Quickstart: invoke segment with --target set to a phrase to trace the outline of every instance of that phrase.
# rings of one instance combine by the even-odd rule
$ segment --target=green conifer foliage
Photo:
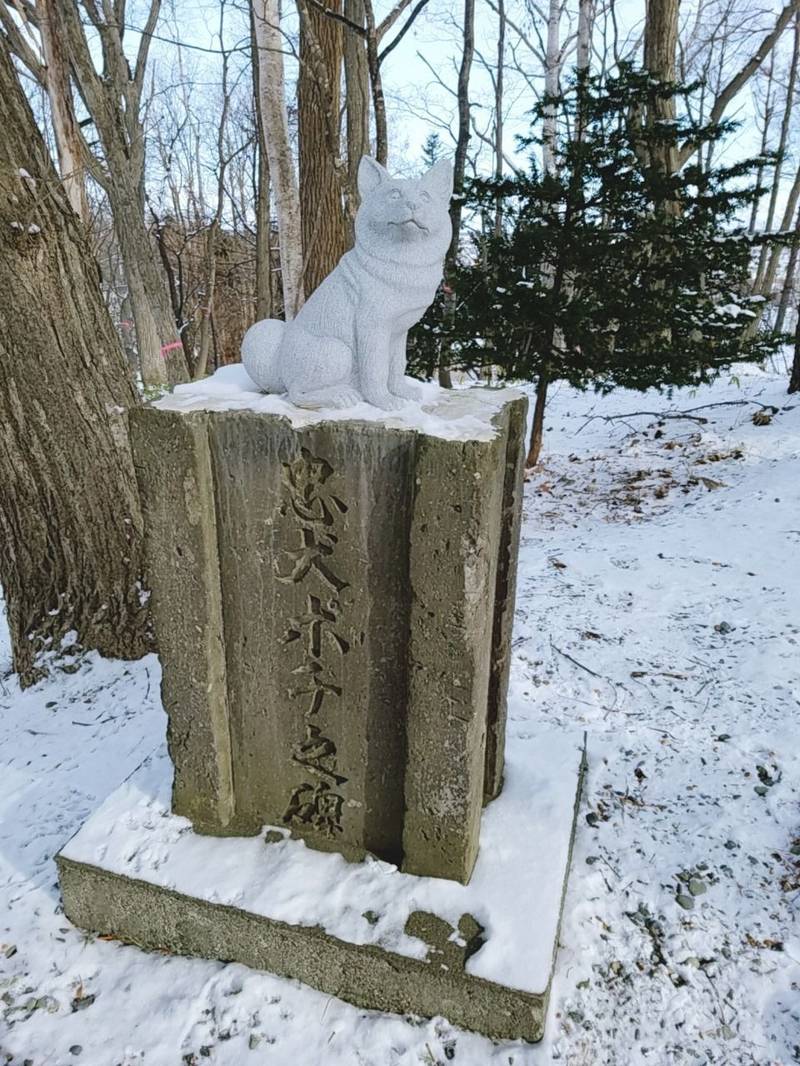
[[[415,332],[411,345],[413,370],[430,376],[443,351],[452,368],[476,371],[494,365],[503,379],[537,381],[544,389],[550,381],[565,380],[575,387],[599,389],[680,386],[709,381],[735,360],[761,360],[776,347],[777,338],[763,333],[747,338],[744,331],[753,316],[748,280],[752,243],[744,231],[746,208],[756,194],[753,182],[756,160],[701,168],[697,153],[678,174],[663,172],[664,144],[694,143],[699,148],[724,139],[733,124],[696,125],[684,103],[696,87],[664,86],[643,73],[625,67],[614,77],[582,77],[556,100],[559,112],[556,173],[542,174],[534,154],[540,142],[533,136],[523,145],[530,150],[528,170],[502,182],[473,181],[467,205],[474,217],[493,217],[498,193],[503,199],[503,233],[477,235],[471,262],[460,264],[455,278],[457,315],[444,315],[441,295]],[[680,96],[677,121],[646,124],[653,94]],[[533,129],[538,126],[548,100],[542,100],[533,114]]]

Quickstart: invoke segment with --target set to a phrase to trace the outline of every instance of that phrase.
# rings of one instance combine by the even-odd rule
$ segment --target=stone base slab
[[[505,791],[484,810],[479,854],[471,884],[401,873],[394,865],[370,857],[359,863],[309,848],[282,829],[266,827],[258,837],[218,838],[196,835],[187,819],[170,813],[172,768],[165,751],[154,753],[87,821],[56,857],[66,916],[78,926],[149,949],[236,962],[298,980],[364,1008],[427,1016],[444,1015],[451,1023],[501,1039],[542,1039],[585,761],[585,747],[572,735],[541,733],[527,739],[516,739],[508,755]]]

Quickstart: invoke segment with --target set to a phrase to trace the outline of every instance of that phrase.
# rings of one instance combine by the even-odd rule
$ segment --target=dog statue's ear
[[[372,158],[364,155],[359,164],[357,180],[359,194],[362,199],[390,177],[385,167]]]
[[[451,198],[453,189],[453,165],[449,160],[441,159],[436,162],[422,178],[422,182],[434,196],[447,201]]]

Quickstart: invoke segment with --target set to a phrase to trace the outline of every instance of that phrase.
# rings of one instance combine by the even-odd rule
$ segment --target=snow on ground
[[[788,1064],[800,1061],[800,401],[785,396],[785,376],[743,369],[737,379],[669,398],[620,392],[604,399],[559,388],[552,397],[543,470],[527,485],[512,684],[524,712],[508,723],[511,743],[541,726],[588,731],[590,770],[580,819],[547,1036],[542,1045],[498,1044],[438,1022],[367,1013],[293,983],[230,965],[149,954],[74,930],[60,912],[53,853],[164,734],[155,658],[128,665],[91,658],[77,673],[59,675],[21,694],[11,673],[7,635],[0,632],[0,1049],[14,1066],[204,1066],[447,1066],[531,1066],[555,1060],[574,1066],[636,1066],[640,1064]],[[685,412],[695,420],[632,415],[639,411]]]

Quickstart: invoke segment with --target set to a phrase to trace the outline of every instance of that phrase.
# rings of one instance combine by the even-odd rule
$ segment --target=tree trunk
[[[217,237],[221,227],[225,198],[227,165],[226,148],[227,123],[231,99],[228,83],[229,53],[223,50],[221,78],[222,106],[217,133],[217,194],[214,214],[206,235],[204,293],[200,309],[200,322],[198,356],[193,372],[193,380],[200,380],[206,376],[213,333],[213,308],[216,289],[217,273]],[[224,41],[225,15],[225,0],[221,2],[219,9],[218,35],[220,42]]]
[[[62,0],[59,8],[73,76],[102,146],[104,161],[102,166],[84,142],[83,159],[109,199],[134,316],[142,377],[145,385],[160,386],[186,381],[188,370],[163,274],[145,224],[144,203],[145,136],[141,113],[141,100],[149,48],[158,18],[161,0],[151,0],[134,63],[124,50],[124,19],[106,2],[101,9],[94,5],[79,6],[76,0]],[[98,47],[102,57],[102,75],[97,73],[95,53]],[[94,29],[87,31],[87,19]]]
[[[562,7],[562,0],[550,0],[549,5],[547,28],[547,40],[545,60],[545,96],[556,97],[559,92],[560,70],[561,65],[560,50],[560,22]],[[555,148],[557,113],[556,104],[547,103],[544,110],[542,138],[542,160],[545,173],[552,173],[555,169]]]
[[[678,37],[678,22],[679,0],[647,0],[644,36],[644,67],[658,82],[670,84],[675,82],[675,60]],[[676,102],[674,96],[665,98],[653,93],[647,117],[648,125],[653,126],[660,122],[670,122],[676,120]],[[673,138],[653,148],[654,160],[665,174],[673,174],[678,168],[678,146]],[[674,213],[678,208],[677,204],[668,204],[667,208]]]
[[[781,181],[783,160],[787,149],[789,129],[794,100],[794,93],[800,56],[800,11],[796,17],[792,57],[790,65],[786,99],[782,119],[779,141],[777,148],[778,158],[776,164],[765,226],[767,232],[771,231],[774,224]],[[770,259],[768,246],[763,245],[760,252],[753,292],[769,295],[770,286],[765,285],[767,266]],[[774,67],[774,59],[771,65]]]
[[[497,0],[498,26],[497,57],[497,70],[495,78],[495,96],[494,107],[495,113],[494,136],[494,180],[499,183],[503,178],[504,155],[504,79],[506,24],[505,0]],[[498,239],[502,234],[503,206],[503,196],[498,192],[495,201],[493,236]]]
[[[782,243],[770,247],[766,266],[761,283],[760,292],[766,299],[758,305],[757,317],[752,319],[744,335],[750,337],[754,336],[760,323],[763,319],[764,312],[772,298],[775,279],[781,257],[785,247]],[[780,228],[783,233],[790,229],[800,198],[800,165],[796,172],[786,203]]]
[[[475,0],[464,0],[463,47],[457,88],[458,112],[458,131],[454,163],[453,194],[450,206],[450,214],[452,226],[452,239],[445,259],[444,276],[447,285],[447,313],[451,321],[455,320],[457,297],[453,276],[458,259],[467,153],[470,140],[470,109],[469,84],[475,45]],[[449,366],[444,362],[444,349],[439,366],[439,384],[449,389],[452,384]]]
[[[300,23],[298,106],[300,200],[305,207],[302,213],[302,234],[304,265],[303,286],[306,296],[310,295],[333,269],[347,248],[340,182],[334,167],[328,133],[326,114],[333,118],[338,129],[340,105],[340,85],[343,48],[341,24],[310,5],[304,6]],[[324,65],[325,85],[320,85],[316,73],[310,38],[312,33],[319,50],[319,59]],[[326,9],[340,13],[341,0],[323,0]]]
[[[159,267],[145,221],[143,207],[138,190],[130,188],[130,181],[124,165],[118,168],[111,165],[109,200],[112,206],[114,227],[123,263],[134,320],[142,380],[146,386],[158,387],[177,384],[187,380],[188,370],[163,271]]]
[[[119,341],[101,297],[98,268],[90,255],[86,238],[52,166],[4,44],[0,42],[0,291],[7,294],[0,322],[0,578],[5,594],[15,668],[24,686],[42,676],[42,652],[56,652],[60,644],[128,658],[140,656],[150,649],[148,621],[141,594],[141,519],[124,413],[138,402]]]
[[[64,27],[58,0],[37,0],[37,9],[44,61],[46,66],[46,82],[55,139],[59,162],[59,169],[69,201],[84,224],[88,224],[89,214],[84,175],[82,143],[73,104],[69,72],[69,61]]]
[[[258,51],[261,115],[278,222],[284,314],[287,321],[295,316],[304,302],[302,278],[303,264],[300,204],[288,129],[288,122],[285,99],[284,70],[282,51],[285,45],[280,29],[279,0],[252,0],[255,32]]]
[[[255,122],[257,135],[256,220],[255,320],[259,321],[274,316],[272,292],[270,177],[267,149],[261,112],[261,97],[258,56],[255,34],[253,13],[251,8],[251,34],[252,68]]]
[[[767,73],[767,82],[764,106],[764,117],[759,154],[759,162],[756,172],[756,187],[760,187],[763,179],[764,167],[763,160],[768,151],[769,141],[773,111],[772,95],[775,63],[773,59],[770,63]],[[760,194],[752,203],[748,233],[755,234],[761,198]]]
[[[796,321],[794,352],[793,365],[788,390],[789,394],[800,392],[800,309],[798,309],[797,322]]]
[[[800,210],[798,210],[794,237],[790,247],[789,258],[785,273],[780,301],[776,317],[775,328],[777,332],[782,332],[788,311],[797,271],[798,258],[800,251]]]
[[[576,66],[577,70],[585,74],[590,70],[592,36],[595,13],[595,0],[579,0],[579,6],[577,40]]]
[[[380,70],[380,59],[378,51],[378,33],[372,0],[362,0],[365,14],[366,38],[366,55],[372,98],[375,127],[375,159],[385,167],[388,160],[388,134],[385,101]]]
[[[355,210],[358,206],[357,193],[357,173],[361,158],[370,153],[370,83],[366,51],[363,40],[353,31],[344,34],[344,60],[347,148],[347,156],[350,185],[356,196]],[[365,26],[365,12],[363,0],[345,0],[344,14],[347,18],[358,25]]]
[[[531,435],[529,448],[525,463],[526,469],[532,469],[536,467],[539,461],[543,437],[544,416],[545,412],[549,382],[549,369],[546,364],[541,370],[538,380]]]

